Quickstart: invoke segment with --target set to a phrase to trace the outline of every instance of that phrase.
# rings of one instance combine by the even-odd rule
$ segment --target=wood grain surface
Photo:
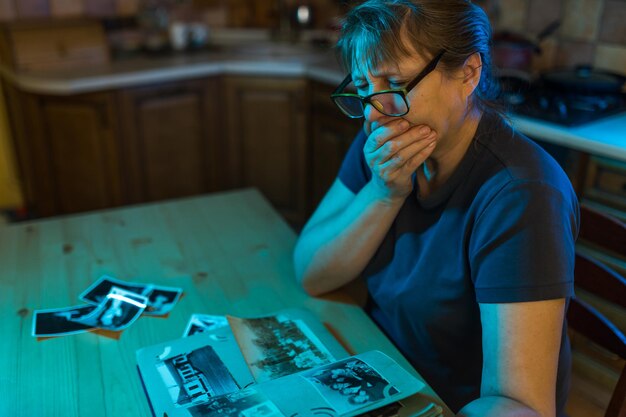
[[[238,191],[50,219],[0,227],[0,338],[0,415],[16,417],[49,416],[111,416],[120,417],[147,416],[151,413],[136,370],[135,351],[140,348],[180,337],[191,314],[199,313],[248,317],[266,314],[285,308],[304,307],[314,312],[353,354],[375,349],[385,352],[413,373],[418,375],[345,290],[315,299],[306,295],[295,282],[291,253],[297,237],[257,190]],[[33,310],[81,305],[78,295],[103,273],[120,279],[183,287],[184,296],[167,318],[142,317],[116,339],[88,333],[39,341],[31,335]],[[407,401],[407,409],[418,410],[433,401],[442,404],[429,387]]]

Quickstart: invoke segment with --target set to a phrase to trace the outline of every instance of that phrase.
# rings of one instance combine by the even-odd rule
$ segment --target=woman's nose
[[[385,117],[385,115],[381,113],[382,107],[381,103],[373,99],[371,102],[365,105],[364,112],[364,116],[365,120],[371,123],[381,118]]]

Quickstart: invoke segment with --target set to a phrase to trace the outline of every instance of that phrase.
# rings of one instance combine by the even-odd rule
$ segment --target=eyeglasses
[[[381,113],[388,116],[397,117],[407,114],[409,110],[409,103],[406,95],[423,79],[434,70],[445,51],[443,50],[436,55],[416,77],[403,88],[399,89],[393,89],[376,92],[367,96],[361,96],[357,94],[341,92],[353,81],[350,73],[331,95],[331,99],[344,114],[351,118],[359,118],[364,117],[365,105],[370,104]]]

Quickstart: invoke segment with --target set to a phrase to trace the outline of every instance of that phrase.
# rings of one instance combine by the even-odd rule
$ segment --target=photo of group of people
[[[364,362],[355,358],[350,358],[345,360],[339,361],[311,371],[302,373],[303,377],[313,384],[330,405],[340,414],[352,412],[372,403],[377,402],[398,393],[398,389],[393,386],[374,369]]]
[[[294,320],[282,315],[252,319],[243,319],[229,318],[231,326],[256,381],[264,381],[310,369],[332,362],[334,358],[319,340],[308,328],[302,320]]]

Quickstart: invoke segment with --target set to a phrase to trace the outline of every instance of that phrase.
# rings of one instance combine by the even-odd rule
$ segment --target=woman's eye
[[[406,82],[404,81],[391,81],[390,79],[389,84],[390,88],[395,89],[403,88],[406,84]]]

